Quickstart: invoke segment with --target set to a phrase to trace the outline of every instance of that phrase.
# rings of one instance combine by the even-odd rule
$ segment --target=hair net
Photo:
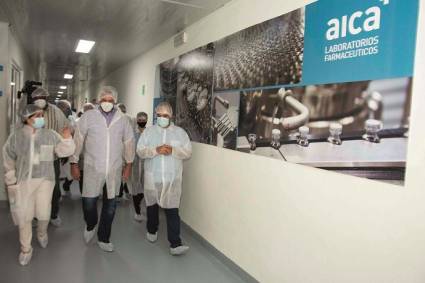
[[[173,116],[173,112],[172,107],[168,102],[162,102],[158,104],[155,109],[155,113],[165,113],[171,115],[169,116]]]
[[[147,119],[148,119],[148,114],[144,112],[139,112],[136,117],[137,119],[143,117]]]
[[[99,100],[103,98],[105,96],[109,95],[113,97],[115,101],[117,101],[118,95],[117,91],[114,87],[110,86],[103,86],[100,91],[99,94]]]
[[[32,92],[31,97],[34,98],[41,97],[45,97],[49,96],[49,94],[47,90],[43,88],[39,87],[37,88]]]
[[[71,109],[72,108],[71,103],[67,100],[62,99],[64,100],[60,100],[57,102],[57,106],[60,107],[62,107]]]
[[[95,106],[91,103],[85,103],[83,106],[83,112],[86,112],[95,108]]]
[[[127,111],[126,106],[122,103],[120,103],[116,106],[124,113],[128,112]]]
[[[37,106],[33,104],[29,104],[25,106],[25,107],[21,112],[21,116],[22,122],[25,122],[28,118],[32,116],[38,112],[42,112],[44,111]]]

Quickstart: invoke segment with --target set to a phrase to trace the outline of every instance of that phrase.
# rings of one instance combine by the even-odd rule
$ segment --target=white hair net
[[[83,106],[83,112],[86,112],[95,108],[94,104],[90,103],[85,103]]]
[[[155,109],[155,113],[158,113],[169,114],[169,116],[173,116],[173,110],[171,104],[167,102],[162,102],[158,104]]]
[[[60,100],[57,102],[57,106],[60,107],[64,106],[66,108],[72,108],[71,104],[68,100],[62,99],[64,100]]]
[[[27,104],[23,110],[22,110],[20,114],[22,122],[24,122],[30,117],[39,112],[43,112],[44,111],[37,106],[33,104]]]
[[[148,114],[144,112],[139,112],[136,117],[136,118],[140,118],[143,117],[147,119],[148,119]]]
[[[45,97],[49,96],[49,94],[47,90],[43,88],[39,87],[40,88],[37,88],[32,92],[31,97],[34,98],[41,97]]]
[[[99,100],[103,98],[104,96],[108,96],[109,95],[113,97],[116,102],[118,98],[118,93],[116,89],[114,87],[110,86],[103,86],[100,90],[98,97],[99,97]]]

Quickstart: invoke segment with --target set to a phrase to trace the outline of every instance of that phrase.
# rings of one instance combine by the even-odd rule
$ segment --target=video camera
[[[19,90],[17,95],[20,100],[23,94],[26,95],[27,99],[27,104],[31,104],[32,102],[32,100],[31,95],[34,90],[42,86],[42,84],[41,82],[33,81],[29,81],[29,80],[25,82],[24,86],[20,92]]]

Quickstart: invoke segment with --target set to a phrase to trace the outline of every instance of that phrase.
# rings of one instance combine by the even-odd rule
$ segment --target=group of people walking
[[[114,246],[111,240],[111,232],[117,204],[117,196],[123,183],[129,188],[132,194],[135,210],[135,220],[142,221],[141,204],[146,203],[147,232],[146,239],[153,243],[158,240],[159,208],[164,209],[167,221],[167,231],[171,255],[181,255],[186,253],[190,247],[183,245],[180,235],[180,223],[179,210],[182,187],[183,160],[190,158],[192,151],[190,139],[185,131],[172,123],[173,111],[169,103],[163,102],[156,107],[157,124],[146,128],[148,117],[144,112],[138,113],[135,120],[117,106],[118,94],[114,87],[103,87],[99,93],[98,105],[88,104],[84,105],[84,113],[77,119],[65,116],[67,112],[47,102],[49,94],[45,89],[38,88],[31,94],[33,103],[25,106],[21,111],[22,124],[9,137],[3,148],[5,178],[13,221],[19,228],[19,238],[21,246],[19,261],[21,265],[27,265],[32,258],[33,250],[31,244],[33,223],[37,222],[37,240],[42,248],[46,248],[48,244],[47,230],[49,222],[55,226],[60,226],[62,221],[59,216],[60,182],[60,171],[61,159],[67,158],[62,164],[68,163],[71,178],[80,181],[80,187],[85,225],[83,236],[86,243],[90,243],[97,233],[98,245],[103,251],[114,252]],[[100,197],[103,201],[99,218],[97,205]],[[72,180],[66,179],[63,188],[68,189]]]

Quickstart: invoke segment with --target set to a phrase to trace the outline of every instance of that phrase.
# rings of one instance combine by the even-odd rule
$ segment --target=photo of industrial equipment
[[[215,75],[214,90],[220,90],[243,89],[247,88],[293,84],[301,83],[302,73],[304,42],[305,9],[303,8],[248,28],[216,42],[215,47],[214,77]]]
[[[368,178],[387,181],[397,184],[403,183],[406,164],[407,150],[408,124],[410,112],[411,78],[355,82],[274,89],[266,89],[240,93],[240,108],[237,150],[276,158],[286,161]]]
[[[212,101],[211,129],[212,135],[212,144],[219,147],[231,149],[236,149],[237,143],[238,132],[239,116],[239,105],[240,101],[239,92],[230,92],[228,93],[214,93]]]
[[[411,95],[411,77],[337,83],[332,83],[332,72],[324,83],[312,85],[306,82],[308,63],[304,61],[305,9],[299,9],[292,12],[254,26],[160,64],[160,99],[169,101],[175,110],[175,123],[187,131],[192,141],[204,143],[299,164],[396,184],[403,184],[405,176]]]
[[[213,71],[214,44],[212,43],[165,62],[160,65],[160,76],[161,98],[171,103],[175,112],[175,123],[186,130],[191,140],[202,143],[211,143],[211,103],[212,93]]]

